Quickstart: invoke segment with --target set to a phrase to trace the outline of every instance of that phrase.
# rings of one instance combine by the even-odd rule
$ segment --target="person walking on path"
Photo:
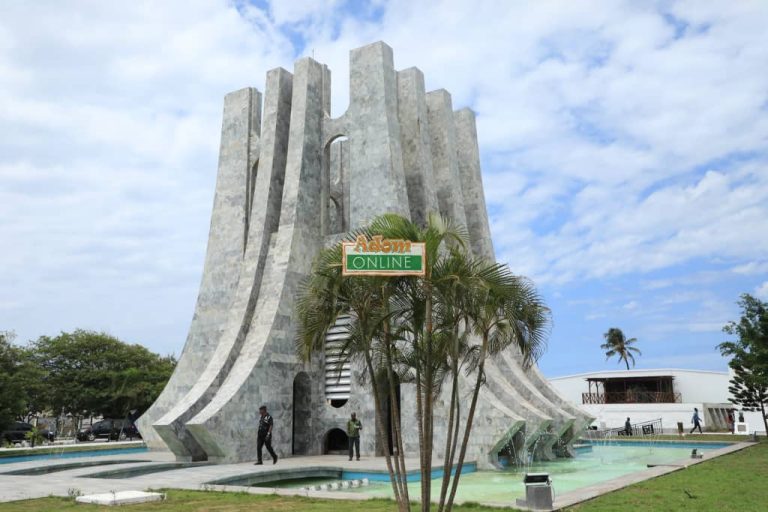
[[[694,426],[693,427],[689,433],[690,434],[692,434],[698,427],[699,433],[703,433],[701,428],[700,419],[697,408],[694,408],[694,413],[692,417],[692,422]]]
[[[727,416],[726,420],[728,429],[731,434],[735,433],[734,432],[734,416],[732,411],[727,412]]]
[[[262,405],[259,409],[260,415],[260,419],[258,428],[257,443],[257,461],[254,465],[262,465],[262,450],[265,445],[267,450],[273,459],[273,464],[276,464],[278,460],[278,456],[274,451],[271,444],[272,440],[273,418],[268,414],[266,406]]]
[[[632,436],[632,427],[631,422],[629,417],[627,417],[625,424],[625,435],[628,436]]]
[[[356,451],[356,460],[360,461],[360,432],[363,428],[360,420],[356,418],[356,413],[352,411],[350,420],[347,423],[347,432],[349,443],[349,460],[353,460],[353,447]]]

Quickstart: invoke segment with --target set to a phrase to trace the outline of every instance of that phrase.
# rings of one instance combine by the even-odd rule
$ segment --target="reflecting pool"
[[[498,471],[484,471],[462,474],[457,495],[462,500],[484,502],[505,502],[513,504],[515,498],[523,497],[525,493],[522,479],[525,472],[545,472],[550,474],[556,495],[607,481],[632,473],[643,471],[654,465],[673,465],[691,457],[691,450],[695,448],[706,457],[713,450],[729,446],[729,443],[682,443],[612,442],[607,444],[591,444],[579,452],[576,458],[559,460],[551,462],[535,462],[524,467],[512,467]],[[372,480],[367,486],[344,490],[348,492],[364,493],[384,497],[392,497],[391,484]],[[410,495],[418,498],[420,490],[418,481],[409,484]],[[433,496],[440,494],[441,479],[433,479],[432,484]],[[302,487],[307,483],[295,482],[290,487]]]

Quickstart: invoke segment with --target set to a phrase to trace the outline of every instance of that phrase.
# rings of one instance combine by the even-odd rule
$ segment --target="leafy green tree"
[[[768,387],[761,386],[754,381],[752,373],[748,370],[738,366],[734,368],[734,376],[730,382],[729,391],[732,396],[731,400],[733,403],[741,406],[743,410],[760,412],[767,432],[768,432],[768,415],[766,411],[768,403]]]
[[[601,344],[601,349],[605,350],[606,360],[618,355],[618,363],[624,361],[628,371],[630,368],[629,362],[631,361],[634,368],[635,364],[635,355],[642,355],[641,351],[632,345],[637,342],[636,338],[627,339],[621,329],[617,328],[610,328],[604,335],[605,343]]]
[[[123,418],[134,409],[140,413],[150,406],[162,390],[175,366],[175,358],[158,356],[140,345],[127,344],[108,334],[76,329],[72,334],[64,332],[54,337],[42,336],[31,345],[36,362],[45,373],[43,381],[48,394],[47,402],[55,414],[70,414],[77,417],[88,415]]]
[[[18,347],[18,364],[15,378],[21,390],[21,398],[23,402],[23,407],[17,414],[18,419],[29,423],[32,418],[50,409],[49,397],[50,393],[46,385],[46,372],[40,365],[36,352],[31,347]]]
[[[19,349],[11,343],[15,337],[14,333],[9,331],[0,332],[0,432],[15,420],[24,406],[24,398],[22,385],[17,378],[17,373],[20,362],[20,356]]]
[[[726,333],[739,339],[727,341],[717,345],[723,356],[731,357],[729,364],[735,374],[729,389],[733,397],[732,401],[748,410],[757,410],[761,412],[766,429],[768,432],[768,418],[766,418],[766,395],[768,395],[768,304],[748,294],[743,294],[738,302],[743,312],[739,322],[730,322],[722,329]]]

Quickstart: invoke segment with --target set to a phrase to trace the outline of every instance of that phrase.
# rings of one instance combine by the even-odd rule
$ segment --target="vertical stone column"
[[[350,186],[350,228],[354,229],[364,225],[380,214],[388,212],[410,217],[400,142],[401,138],[398,117],[396,77],[393,62],[392,49],[381,41],[352,51],[350,59],[350,106],[345,116],[350,130],[348,134],[349,140],[350,167],[352,171]]]
[[[197,381],[190,391],[176,403],[174,407],[154,424],[155,429],[179,458],[198,460],[204,460],[207,456],[187,429],[185,423],[207,405],[234,364],[248,331],[259,294],[271,233],[277,226],[281,199],[290,110],[291,90],[291,74],[282,69],[275,69],[267,74],[265,114],[259,157],[249,167],[254,170],[248,177],[252,182],[247,188],[252,195],[253,206],[250,210],[248,241],[239,272],[240,276],[236,292],[229,308],[229,314],[219,343],[209,358],[205,370],[199,373]]]
[[[416,67],[397,72],[398,98],[398,115],[400,123],[403,160],[411,218],[415,222],[421,225],[425,225],[431,212],[439,213],[439,207],[435,186],[430,145],[426,96],[423,73]]]
[[[467,226],[463,203],[456,149],[456,139],[451,96],[445,89],[436,90],[426,94],[427,103],[431,151],[440,212],[462,226]]]
[[[495,256],[493,248],[484,194],[474,112],[470,108],[465,108],[453,113],[456,136],[456,150],[459,173],[463,194],[465,212],[472,250],[475,255],[495,262]]]
[[[328,91],[330,76],[326,67],[309,58],[302,58],[295,63],[295,68],[289,137],[286,160],[286,179],[280,223],[281,227],[286,224],[308,230],[312,230],[314,237],[320,237],[321,219],[321,201],[320,192],[322,188],[322,127],[325,106],[330,106]]]
[[[248,120],[249,126],[249,131],[247,155],[246,195],[245,212],[245,227],[243,253],[247,244],[251,213],[253,205],[259,152],[259,142],[261,130],[262,100],[261,94],[253,88],[254,93],[250,95],[248,108],[249,112]]]
[[[294,334],[295,296],[299,283],[308,273],[312,262],[320,247],[320,197],[323,107],[322,66],[313,60],[306,58],[296,62],[293,83],[283,188],[277,232],[271,234],[267,258],[252,319],[247,327],[247,334],[230,370],[214,396],[204,408],[185,425],[212,461],[252,460],[255,454],[253,431],[241,426],[257,424],[258,406],[265,402],[276,419],[275,449],[282,454],[291,453],[293,380],[300,365],[294,354]]]
[[[252,213],[252,223],[259,226],[264,253],[266,255],[270,234],[276,231],[279,223],[290,125],[293,75],[283,68],[276,68],[267,73],[264,113],[264,127],[260,145],[259,175],[257,178],[259,185],[255,198],[258,208]]]
[[[153,423],[173,407],[193,386],[208,363],[208,357],[216,348],[225,325],[228,312],[239,278],[239,271],[245,243],[247,191],[248,175],[251,167],[250,152],[254,139],[253,125],[259,123],[261,95],[255,88],[246,88],[231,93],[225,96],[217,177],[206,256],[200,288],[193,318],[184,348],[174,373],[158,399],[140,418],[139,426],[146,442],[152,448],[162,448],[166,445],[152,427]]]

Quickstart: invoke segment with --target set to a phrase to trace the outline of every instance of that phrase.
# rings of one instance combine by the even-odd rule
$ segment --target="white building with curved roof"
[[[652,369],[648,370],[625,370],[592,372],[554,378],[549,380],[563,397],[584,409],[596,418],[594,424],[600,428],[621,428],[628,417],[633,424],[661,419],[664,432],[677,432],[677,423],[681,421],[686,432],[692,428],[691,420],[694,408],[698,409],[703,420],[703,429],[711,431],[724,431],[728,428],[726,420],[728,410],[733,409],[737,420],[739,407],[730,402],[729,383],[731,375],[727,372],[681,369]],[[744,417],[750,431],[765,432],[765,427],[758,413],[745,412]]]

